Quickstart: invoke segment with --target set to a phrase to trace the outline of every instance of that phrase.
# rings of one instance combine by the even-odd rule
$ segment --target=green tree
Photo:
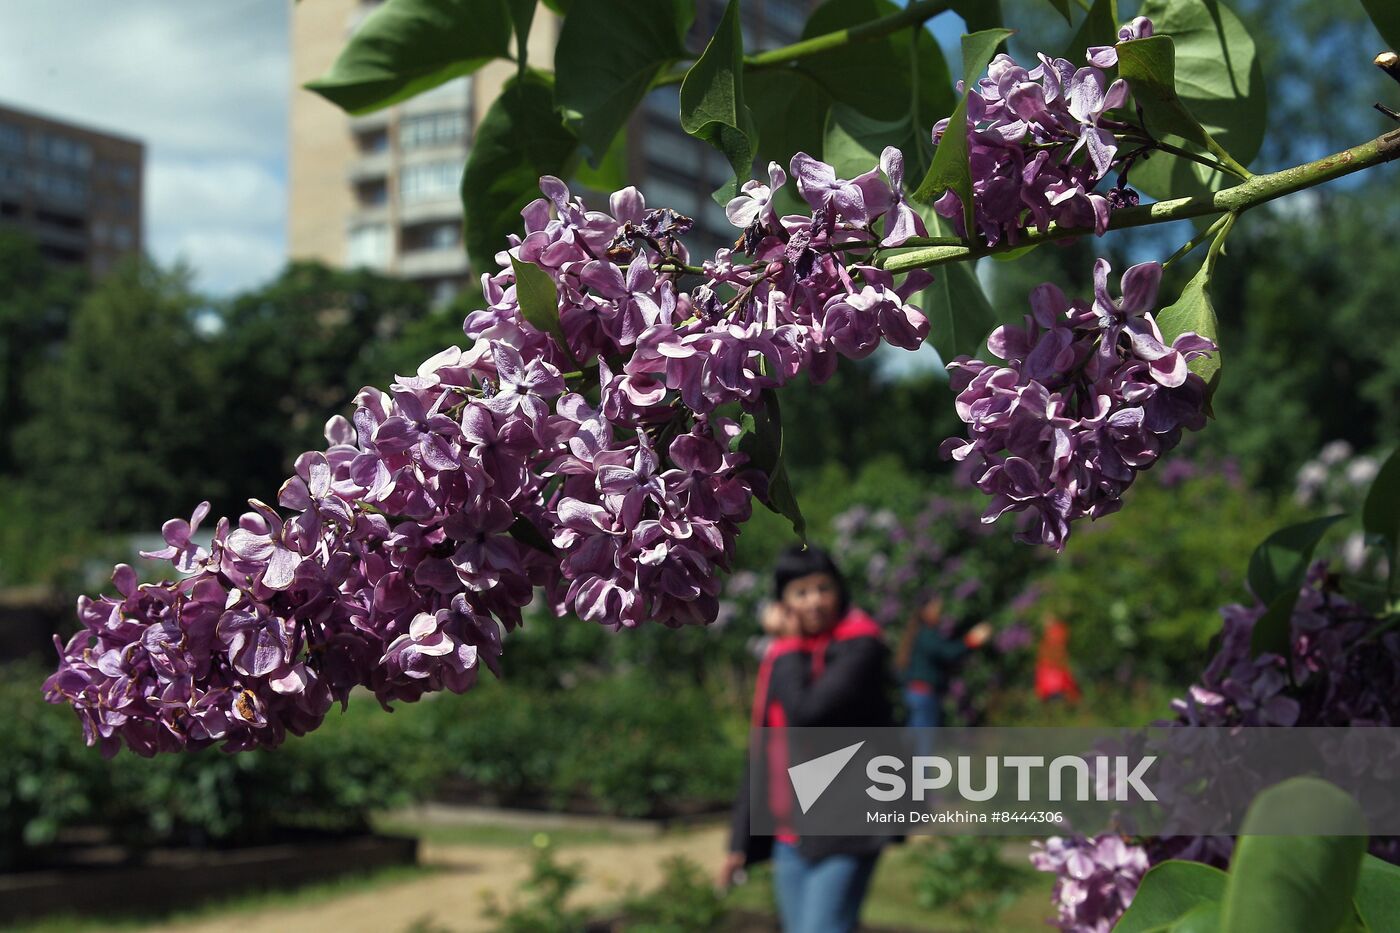
[[[132,260],[121,266],[85,297],[73,317],[67,338],[55,356],[35,370],[25,385],[32,418],[15,432],[17,470],[23,483],[35,492],[35,503],[52,518],[103,531],[156,528],[171,515],[187,514],[192,504],[218,490],[207,469],[210,438],[221,429],[209,416],[209,400],[216,390],[207,341],[194,324],[202,302],[191,289],[187,269],[163,270],[147,260]]]
[[[57,353],[67,333],[71,318],[87,286],[86,273],[57,267],[44,262],[34,242],[19,233],[0,231],[0,413],[0,475],[10,473],[17,465],[12,443],[14,431],[30,417],[29,406],[23,390],[24,383],[32,371]]]

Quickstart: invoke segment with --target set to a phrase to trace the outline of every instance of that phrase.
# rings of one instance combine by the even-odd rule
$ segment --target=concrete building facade
[[[288,249],[292,259],[316,259],[336,266],[366,266],[422,283],[437,300],[446,300],[480,272],[469,269],[461,235],[460,179],[476,127],[516,66],[502,60],[405,102],[368,115],[351,117],[302,86],[328,71],[347,40],[379,3],[375,0],[320,0],[291,5],[292,93],[290,134]],[[678,123],[678,87],[672,86],[650,94],[629,125],[628,171],[653,205],[671,207],[696,219],[705,246],[734,239],[722,209],[708,196],[730,172],[722,155],[684,133]],[[768,48],[796,40],[813,0],[755,0],[744,5],[742,19],[747,48]],[[530,61],[551,63],[561,21],[541,7],[530,32]],[[700,0],[688,46],[701,49],[723,14],[723,2]]]
[[[142,201],[144,145],[139,141],[0,105],[0,228],[18,229],[35,239],[43,256],[55,263],[85,267],[99,277],[123,256],[140,253],[143,245]]]

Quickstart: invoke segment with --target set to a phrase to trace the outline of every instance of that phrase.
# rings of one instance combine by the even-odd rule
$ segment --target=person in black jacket
[[[851,607],[844,578],[828,554],[816,548],[791,548],[782,554],[775,569],[775,603],[764,623],[776,636],[762,659],[751,724],[755,727],[890,726],[894,722],[888,694],[888,653],[880,627],[861,610]],[[782,764],[774,761],[771,744],[760,762],[749,762],[732,815],[730,850],[720,874],[719,885],[727,888],[741,868],[771,858],[780,915],[785,933],[847,933],[856,929],[861,905],[882,848],[892,836],[799,836],[785,827],[780,809],[792,800]],[[777,836],[755,836],[750,833],[749,767],[763,768],[778,822]]]

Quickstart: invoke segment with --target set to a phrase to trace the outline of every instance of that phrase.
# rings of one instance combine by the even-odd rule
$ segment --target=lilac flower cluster
[[[237,520],[220,519],[207,549],[193,541],[209,506],[164,526],[167,547],[146,557],[170,562],[180,579],[143,586],[128,566],[116,568],[117,595],[79,601],[82,630],[60,649],[61,665],[45,686],[49,700],[75,706],[90,742],[113,754],[122,742],[141,754],[222,743],[230,750],[272,746],[315,727],[356,685],[369,688],[382,704],[471,687],[482,663],[496,669],[503,641],[540,587],[553,610],[612,626],[705,624],[717,617],[720,570],[729,565],[736,534],[768,480],[737,451],[738,423],[716,412],[723,405],[756,408],[763,393],[806,371],[817,381],[830,374],[839,356],[866,356],[882,341],[913,350],[924,341],[929,323],[905,298],[930,280],[924,272],[900,282],[867,263],[873,246],[919,228],[898,189],[903,159],[890,148],[877,169],[850,181],[803,153],[791,165],[812,214],[777,217],[770,196],[786,175],[771,165],[770,188],[751,183],[729,208],[744,230],[743,251],[721,250],[703,266],[703,280],[687,293],[677,283],[692,268],[680,239],[692,222],[672,211],[649,209],[634,187],[613,194],[608,212],[589,210],[556,178],[541,179],[543,197],[523,209],[524,229],[497,258],[502,270],[482,277],[486,305],[463,323],[470,348],[449,347],[388,388],[361,390],[352,419],[336,416],[326,425],[327,450],[303,454],[273,506],[257,501]],[[557,326],[542,326],[522,310],[512,262],[530,263],[547,273],[557,292]]]
[[[1170,704],[1176,718],[1166,723],[1183,728],[1245,726],[1313,727],[1390,726],[1400,721],[1400,633],[1389,631],[1373,636],[1382,623],[1364,609],[1337,593],[1324,563],[1313,567],[1292,614],[1289,658],[1269,652],[1250,657],[1252,630],[1267,608],[1262,604],[1224,606],[1221,645],[1195,685]],[[1078,933],[1108,931],[1129,904],[1146,867],[1170,859],[1188,859],[1226,868],[1235,843],[1232,836],[1184,836],[1150,837],[1137,844],[1126,844],[1116,835],[1089,839],[1082,836],[1049,839],[1031,859],[1036,868],[1057,873],[1054,895],[1060,928]],[[1373,855],[1400,864],[1400,839],[1378,836],[1369,843]],[[1337,768],[1374,768],[1376,762],[1355,762],[1339,752],[1331,763]]]
[[[1146,850],[1118,835],[1105,834],[1091,839],[1082,836],[1051,837],[1044,842],[1034,842],[1030,861],[1036,869],[1057,874],[1053,897],[1057,912],[1056,924],[1060,929],[1077,933],[1109,933],[1117,919],[1126,910],[1150,864]]]
[[[1112,209],[1138,203],[1136,193],[1120,184],[1103,195],[1094,189],[1112,171],[1119,156],[1118,134],[1128,126],[1110,119],[1107,113],[1125,106],[1129,88],[1122,78],[1109,83],[1102,69],[1117,65],[1115,48],[1094,47],[1086,53],[1091,64],[1077,69],[1072,62],[1039,54],[1040,65],[1028,70],[1004,53],[993,58],[986,78],[981,79],[968,96],[966,114],[976,227],[989,244],[1018,241],[1021,231],[1032,225],[1043,231],[1053,222],[1066,226],[1093,228],[1100,235],[1106,231]],[[951,190],[934,203],[935,211],[951,221],[959,234],[966,235],[962,200]],[[1152,35],[1152,22],[1140,16],[1120,30],[1120,41]],[[950,124],[947,118],[934,126],[934,143],[938,143]]]
[[[1007,512],[1031,511],[1033,520],[1020,537],[1062,549],[1074,520],[1110,514],[1121,506],[1121,496],[1137,475],[1178,443],[1183,429],[1196,430],[1205,425],[1206,384],[1187,364],[1217,349],[1211,340],[1191,332],[1180,334],[1168,347],[1153,317],[1162,267],[1155,262],[1137,264],[1123,273],[1120,298],[1109,293],[1109,263],[1101,258],[1094,265],[1094,301],[1070,301],[1054,284],[1042,284],[1030,296],[1031,309],[1022,326],[1004,325],[993,332],[986,347],[1001,365],[961,357],[949,365],[959,418],[969,425],[969,439],[953,438],[943,442],[943,455],[972,463],[974,483],[993,498],[982,519],[990,523]]]

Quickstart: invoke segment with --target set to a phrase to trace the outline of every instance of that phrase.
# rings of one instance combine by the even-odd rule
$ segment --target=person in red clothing
[[[1047,616],[1038,652],[1035,670],[1035,689],[1038,698],[1043,702],[1059,699],[1077,703],[1080,698],[1080,690],[1069,666],[1068,651],[1069,628],[1059,617]]]
[[[719,886],[728,887],[742,867],[772,858],[780,918],[785,933],[847,933],[856,929],[861,905],[881,850],[893,837],[799,836],[783,825],[794,804],[786,775],[787,743],[776,727],[855,726],[893,726],[888,690],[888,653],[881,628],[865,612],[851,606],[844,578],[828,554],[816,548],[791,548],[781,555],[775,570],[775,604],[765,615],[764,625],[774,637],[765,653],[755,693],[752,726],[771,730],[760,760],[748,765],[733,812],[729,853],[720,872]],[[751,767],[761,768],[767,779],[768,803],[777,820],[778,832],[773,838],[750,834],[749,772]]]

